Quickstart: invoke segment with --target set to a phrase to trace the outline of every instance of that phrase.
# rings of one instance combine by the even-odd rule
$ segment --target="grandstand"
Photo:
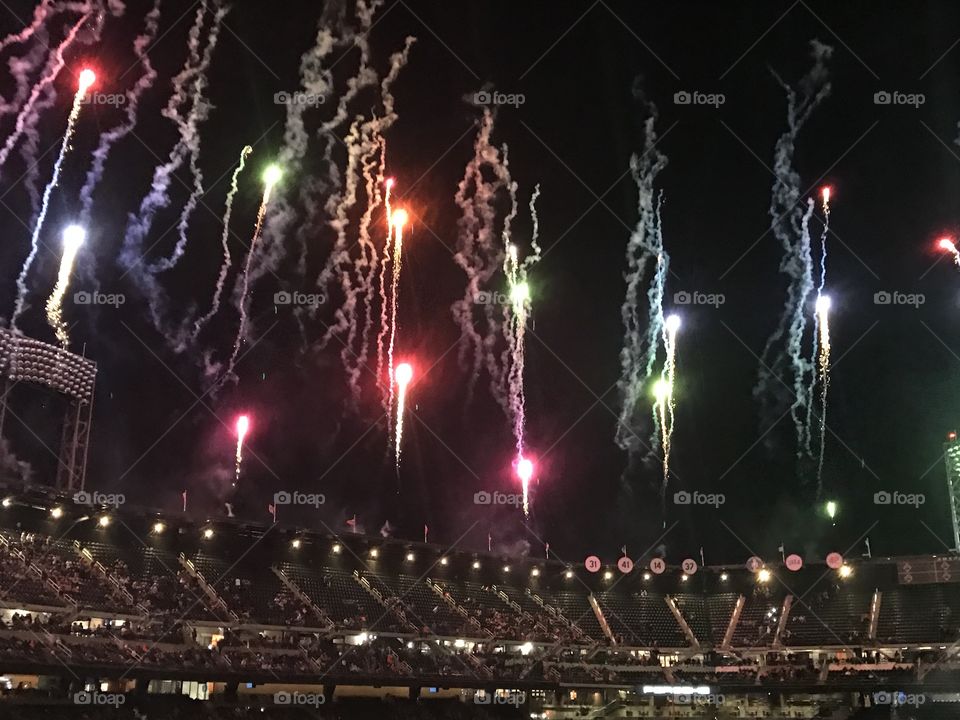
[[[135,703],[206,703],[211,712],[262,710],[258,717],[297,717],[298,708],[278,707],[282,693],[301,693],[314,717],[350,706],[361,717],[382,702],[428,704],[443,717],[488,717],[501,710],[506,717],[699,717],[716,709],[733,717],[817,717],[825,708],[855,717],[886,717],[909,700],[916,718],[959,706],[955,691],[960,680],[960,582],[915,582],[916,569],[905,583],[901,563],[892,558],[852,563],[842,573],[814,563],[797,572],[771,566],[767,580],[743,567],[702,568],[691,577],[670,566],[662,575],[590,573],[558,562],[501,557],[363,535],[337,537],[291,528],[225,521],[204,524],[134,508],[88,508],[39,490],[9,494],[0,513],[0,665],[14,717],[34,717],[25,700],[40,697],[75,709],[76,693],[93,692]],[[923,567],[923,558],[910,560],[910,569]]]

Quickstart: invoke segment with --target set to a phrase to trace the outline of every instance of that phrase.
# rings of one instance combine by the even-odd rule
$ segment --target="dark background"
[[[942,551],[952,542],[941,443],[956,423],[960,273],[934,247],[938,235],[956,230],[960,151],[957,144],[960,6],[950,2],[561,2],[387,2],[370,36],[375,65],[382,71],[407,34],[419,38],[394,89],[399,119],[388,135],[389,168],[416,219],[406,247],[400,311],[400,349],[424,368],[443,358],[414,388],[401,476],[395,477],[374,395],[358,415],[344,411],[345,385],[337,346],[307,353],[296,322],[271,302],[277,284],[268,278],[254,289],[254,335],[270,330],[239,367],[240,384],[196,403],[206,387],[197,353],[176,356],[145,321],[143,299],[115,265],[126,220],[148,188],[154,166],[175,141],[174,127],[159,115],[184,56],[191,4],[164,0],[160,40],[150,54],[161,76],[144,98],[135,132],[115,147],[96,196],[95,221],[72,290],[95,287],[128,296],[121,310],[65,307],[75,346],[100,364],[87,489],[124,492],[131,501],[175,511],[186,488],[194,514],[222,514],[233,466],[233,420],[240,409],[252,413],[253,427],[236,509],[247,518],[269,521],[266,506],[278,489],[326,493],[327,503],[319,512],[281,508],[280,521],[341,531],[350,516],[368,533],[389,521],[398,535],[418,539],[428,523],[431,540],[480,549],[490,533],[503,551],[542,553],[544,540],[564,560],[615,556],[625,542],[632,556],[663,546],[672,560],[704,552],[708,562],[738,562],[753,554],[774,557],[779,546],[821,559],[828,549],[859,556],[867,534],[875,555]],[[482,379],[472,405],[452,346],[459,335],[448,306],[463,294],[464,274],[452,261],[458,213],[452,198],[471,152],[479,110],[463,100],[486,83],[499,92],[524,94],[525,104],[499,110],[494,140],[507,143],[523,206],[539,181],[541,244],[550,251],[532,273],[534,317],[527,347],[528,443],[541,464],[532,517],[473,504],[478,489],[513,491],[511,431]],[[784,93],[770,72],[794,82],[808,70],[813,37],[834,47],[831,95],[803,129],[795,154],[803,188],[822,178],[835,188],[828,270],[834,355],[823,497],[806,466],[798,467],[789,416],[770,429],[752,395],[760,354],[786,295],[778,241],[767,231],[773,145],[786,126]],[[211,116],[202,129],[206,206],[193,215],[187,257],[168,281],[176,312],[208,304],[217,270],[224,193],[241,147],[260,137],[235,205],[232,227],[248,238],[262,189],[256,177],[281,144],[285,109],[273,103],[274,92],[297,90],[300,55],[313,45],[320,6],[312,2],[246,2],[231,10],[210,73]],[[664,239],[673,264],[666,297],[683,290],[725,294],[722,307],[685,306],[682,312],[672,481],[664,515],[658,495],[658,463],[624,475],[625,457],[615,445],[625,243],[636,220],[636,189],[627,171],[630,154],[642,148],[643,107],[635,92],[659,107],[660,148],[671,161],[662,175]],[[36,482],[52,479],[58,432],[55,401],[18,387],[6,432],[18,457],[30,461]],[[3,302],[12,306],[16,277],[26,252],[30,209],[16,153],[0,174]],[[120,121],[118,110],[86,107],[44,230],[49,241],[78,208],[77,194],[99,133]],[[149,5],[132,1],[124,19],[108,21],[101,43],[68,56],[68,70],[88,60],[99,69],[102,92],[111,92],[110,76],[132,64],[131,42]],[[27,332],[52,341],[41,314],[59,259],[43,252],[31,278],[35,308],[20,324]],[[63,73],[58,103],[44,115],[42,149],[58,141],[73,92],[73,75]],[[219,316],[203,345],[221,359],[229,353],[237,322],[232,307]],[[670,500],[678,489],[722,492],[727,500],[720,510],[677,507]],[[876,507],[872,495],[881,489],[925,494],[923,508]],[[722,108],[674,105],[672,95],[681,90],[725,94]],[[878,90],[925,94],[921,108],[874,105]],[[924,294],[920,309],[873,304],[880,290]],[[31,3],[13,2],[0,17],[3,34],[19,29],[32,11]],[[156,221],[151,241],[175,221],[187,190],[174,182],[172,207]],[[322,225],[305,229],[321,259],[331,235]],[[283,275],[284,287],[311,292],[314,278]],[[835,528],[821,510],[827,496],[841,505]],[[357,64],[350,56],[336,69],[341,82]],[[515,239],[526,245],[530,221],[521,218]],[[49,178],[52,156],[41,161],[41,185]],[[307,329],[308,345],[323,332],[319,323]],[[284,178],[285,193],[303,179]]]

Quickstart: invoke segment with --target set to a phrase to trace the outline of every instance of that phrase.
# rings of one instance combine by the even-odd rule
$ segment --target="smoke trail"
[[[129,134],[135,127],[140,98],[147,89],[151,88],[158,74],[150,62],[147,50],[153,43],[157,35],[159,25],[161,0],[154,0],[153,8],[145,17],[144,29],[140,35],[135,38],[133,45],[135,54],[143,70],[141,77],[126,94],[126,122],[101,135],[100,143],[93,153],[93,160],[80,193],[81,206],[80,223],[83,227],[89,227],[93,201],[93,193],[102,177],[107,159],[115,143]]]
[[[833,49],[814,40],[810,49],[815,64],[799,83],[799,91],[777,78],[785,90],[787,98],[787,129],[777,141],[774,154],[774,171],[776,176],[770,204],[771,230],[782,246],[783,254],[779,269],[789,280],[785,304],[777,327],[768,340],[764,349],[754,394],[760,401],[765,419],[775,417],[776,391],[783,374],[788,377],[782,381],[793,387],[794,398],[790,408],[798,441],[797,456],[810,455],[810,429],[806,413],[807,407],[812,401],[809,378],[813,371],[812,363],[802,355],[807,303],[814,286],[809,221],[814,208],[813,199],[808,199],[805,209],[801,202],[800,176],[793,164],[796,140],[801,129],[812,112],[830,92],[826,63]]]
[[[244,169],[247,158],[254,151],[250,145],[243,147],[238,165],[235,169],[231,179],[230,189],[227,195],[223,220],[223,230],[221,238],[223,253],[223,259],[214,292],[210,311],[196,321],[190,339],[195,342],[201,330],[219,310],[221,297],[231,262],[231,255],[229,247],[229,228],[234,198],[238,190],[238,179],[240,174]]]
[[[203,0],[198,8],[188,35],[187,57],[181,70],[172,82],[173,92],[162,114],[176,124],[180,134],[165,163],[155,168],[150,191],[143,199],[136,214],[130,214],[119,260],[126,272],[132,275],[146,298],[152,323],[175,348],[183,345],[187,323],[182,323],[179,328],[168,328],[165,316],[167,312],[167,298],[155,275],[164,265],[148,266],[146,258],[149,249],[144,246],[157,212],[169,206],[170,202],[169,188],[174,174],[188,159],[198,144],[197,125],[208,114],[208,107],[200,94],[188,92],[188,83],[196,78],[193,90],[205,88],[205,80],[200,81],[209,65],[218,37],[223,17],[227,11],[218,0],[214,2],[215,8],[206,39],[206,48],[201,56],[202,33],[209,7],[207,1]],[[190,110],[184,119],[184,110],[189,106]]]
[[[485,108],[474,144],[474,155],[468,163],[455,195],[455,201],[461,213],[458,223],[457,250],[453,258],[466,274],[467,280],[464,296],[451,305],[452,315],[460,328],[459,362],[468,373],[468,399],[472,396],[490,346],[499,332],[499,323],[495,315],[494,294],[490,289],[493,277],[502,268],[504,260],[504,248],[497,231],[497,202],[510,197],[511,180],[508,167],[501,156],[505,149],[490,144],[495,119],[490,110]],[[478,308],[482,314],[480,319],[486,326],[483,336],[476,328]],[[501,393],[494,393],[498,402],[505,406],[506,397]],[[488,333],[491,328],[497,331]]]
[[[241,345],[246,336],[249,314],[250,272],[251,263],[263,229],[265,215],[270,201],[273,189],[279,177],[265,177],[265,186],[262,201],[258,211],[255,226],[242,277],[242,281],[236,284],[241,288],[240,313],[240,321],[232,353],[226,371],[222,376],[221,383],[228,381],[236,381],[235,366]]]
[[[651,103],[648,107],[649,114],[644,125],[644,151],[631,157],[630,166],[638,194],[638,221],[627,243],[626,254],[627,263],[625,299],[621,308],[621,316],[625,332],[623,346],[620,353],[621,375],[618,384],[621,408],[615,434],[616,445],[627,452],[630,466],[634,465],[645,449],[640,433],[647,420],[649,409],[647,395],[655,361],[665,330],[663,303],[666,276],[669,268],[669,256],[664,249],[660,212],[660,199],[655,189],[656,178],[667,164],[667,158],[657,148],[656,109]],[[655,422],[651,449],[655,453],[662,443],[662,427]],[[643,288],[649,273],[649,285],[646,291],[646,315],[644,319]]]
[[[193,179],[193,187],[181,213],[177,226],[178,230],[178,240],[170,257],[162,259],[151,266],[150,271],[156,273],[168,270],[175,266],[184,253],[188,239],[187,232],[189,221],[203,193],[203,176],[199,165],[200,151],[200,142],[199,127],[208,117],[212,107],[204,95],[208,82],[207,73],[218,39],[223,20],[230,8],[220,7],[219,0],[216,0],[217,7],[202,58],[195,74],[191,99],[191,108],[186,122],[180,126],[183,146],[178,152],[188,156],[190,173]]]
[[[53,190],[57,184],[64,160],[70,148],[70,144],[74,131],[76,122],[82,108],[83,101],[90,86],[95,81],[92,72],[84,70],[80,75],[80,79],[59,152],[58,156],[55,162],[51,179],[44,190],[39,211],[31,239],[31,248],[22,268],[17,280],[18,293],[14,310],[11,316],[11,327],[16,328],[16,322],[25,309],[27,289],[26,280],[33,262],[39,249],[39,237],[45,220]]]

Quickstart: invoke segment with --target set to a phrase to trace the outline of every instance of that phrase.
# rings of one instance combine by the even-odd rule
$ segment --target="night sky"
[[[960,184],[959,5],[951,2],[501,2],[447,3],[387,0],[369,37],[374,63],[381,73],[408,34],[418,39],[393,89],[399,118],[387,134],[388,169],[415,221],[405,244],[400,306],[400,348],[428,373],[413,389],[402,468],[395,475],[370,371],[362,380],[371,392],[359,412],[349,412],[338,344],[315,347],[340,298],[334,287],[316,321],[301,328],[288,310],[272,303],[277,289],[311,292],[333,236],[326,220],[297,228],[312,249],[305,277],[290,262],[254,287],[252,332],[260,340],[238,366],[240,383],[206,396],[202,351],[228,356],[238,320],[232,306],[219,315],[198,350],[174,354],[147,321],[142,292],[115,263],[128,215],[147,191],[154,167],[177,139],[173,125],[160,115],[184,56],[194,4],[163,0],[159,42],[149,51],[160,77],[143,98],[135,131],[115,147],[95,199],[93,226],[71,289],[125,294],[121,309],[65,306],[74,345],[100,364],[87,487],[127,494],[128,501],[176,512],[187,489],[193,514],[215,517],[229,499],[241,517],[268,523],[267,505],[279,489],[325,493],[321,510],[281,508],[280,522],[342,532],[349,517],[374,534],[388,521],[400,537],[429,539],[463,548],[485,548],[488,532],[503,551],[542,554],[544,540],[564,560],[664,549],[672,561],[703,552],[711,564],[778,555],[778,545],[816,559],[833,549],[857,557],[868,535],[875,555],[942,552],[952,543],[941,443],[958,422],[960,270],[934,246],[938,237],[958,230]],[[464,294],[465,276],[453,261],[458,215],[454,194],[470,156],[481,110],[464,99],[482,88],[524,95],[523,105],[498,109],[493,141],[507,144],[523,207],[537,182],[544,259],[531,273],[534,311],[527,340],[527,440],[541,467],[531,515],[474,505],[477,490],[516,491],[511,430],[482,378],[470,405],[450,305]],[[833,299],[833,358],[823,496],[818,498],[810,464],[798,464],[791,418],[764,418],[752,392],[764,343],[776,325],[787,287],[769,217],[774,142],[786,127],[785,95],[771,71],[793,84],[811,67],[810,40],[832,45],[831,93],[802,130],[794,157],[803,188],[833,187],[827,287]],[[201,129],[205,195],[191,222],[185,261],[165,279],[176,314],[207,307],[217,273],[224,197],[241,147],[255,145],[234,206],[233,279],[252,229],[262,189],[257,177],[281,146],[285,113],[273,94],[298,90],[299,57],[314,44],[321,3],[236,1],[228,17],[209,74],[210,116]],[[724,295],[722,306],[681,306],[673,477],[662,512],[657,461],[626,471],[626,455],[614,445],[626,242],[637,220],[637,191],[629,172],[630,155],[642,149],[647,102],[655,103],[667,167],[660,176],[664,242],[672,260],[666,307],[680,291]],[[125,92],[136,70],[110,90],[111,78],[133,64],[131,44],[151,3],[130,0],[125,17],[108,20],[100,43],[68,52],[56,104],[41,116],[41,152],[59,141],[78,70],[86,61],[99,70],[103,92]],[[39,483],[52,479],[59,436],[57,400],[18,386],[5,432]],[[16,152],[1,172],[0,307],[13,306],[16,277],[28,249],[31,205],[20,175],[27,169]],[[85,107],[44,231],[49,244],[79,208],[77,195],[100,135],[121,120],[116,107]],[[54,341],[41,312],[60,259],[43,250],[31,278],[33,308],[20,325],[28,334]],[[235,416],[249,411],[253,424],[240,490],[231,497]],[[304,176],[287,176],[278,192],[289,192],[330,171],[320,161],[325,142],[335,142],[333,158],[343,168],[343,146],[327,137],[304,160]],[[161,213],[149,241],[169,251],[175,239],[162,233],[177,217],[188,190],[174,181],[172,206]],[[725,494],[720,509],[675,506],[672,493],[683,490]],[[2,34],[18,31],[34,10],[30,2],[12,2],[0,14]],[[879,490],[925,494],[923,507],[880,507],[872,499]],[[723,94],[721,107],[675,104],[679,91]],[[923,95],[922,106],[875,104],[880,91]],[[876,292],[923,294],[921,305],[877,305]],[[348,53],[333,71],[339,88],[356,69],[356,57]],[[526,246],[531,225],[521,212],[514,239]],[[54,152],[40,161],[40,188],[50,178]],[[833,527],[821,508],[828,497],[841,509]],[[0,71],[0,93],[10,95],[10,77]]]

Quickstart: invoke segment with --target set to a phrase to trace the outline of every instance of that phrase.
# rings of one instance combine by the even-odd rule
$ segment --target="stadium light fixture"
[[[645,581],[649,581],[651,578],[651,573],[647,572],[646,571],[643,575],[643,580]]]
[[[98,523],[100,527],[105,527],[109,526],[110,522],[110,517],[107,515],[103,515],[98,518]]]
[[[439,562],[440,562],[440,565],[445,566],[447,565],[449,561],[447,557],[442,557]]]
[[[689,576],[687,573],[683,573],[681,576],[681,582],[686,582],[689,580]]]
[[[573,571],[568,569],[565,573],[565,578],[568,579],[572,579],[574,575]]]
[[[374,559],[378,558],[379,554],[379,552],[377,548],[371,548],[369,553],[370,557]]]
[[[474,561],[472,565],[472,567],[475,571],[476,570],[480,569],[480,565],[481,566],[479,561]]]
[[[760,583],[766,583],[770,581],[771,577],[770,571],[765,568],[761,568],[757,573],[757,581]]]
[[[12,504],[12,499],[8,497],[2,500],[2,506],[5,508],[10,507]]]
[[[412,562],[416,559],[414,553],[410,552],[406,554],[406,559],[408,562]]]
[[[298,549],[301,547],[301,543],[300,539],[294,539],[291,544],[293,548],[294,549]]]
[[[58,506],[51,509],[50,512],[51,516],[55,519],[60,519],[63,515],[63,509]]]
[[[510,571],[510,567],[509,565],[505,565],[503,568],[503,572],[505,572],[505,573]]]
[[[538,577],[540,575],[540,571],[539,568],[534,567],[531,571],[531,575],[534,577]]]
[[[604,572],[604,579],[610,581],[613,577],[613,573],[609,570]]]
[[[335,543],[332,547],[331,549],[334,554],[338,554],[341,552],[342,548],[340,544],[339,543]]]
[[[728,573],[724,572],[720,574],[720,580],[724,582],[726,582],[729,578],[729,577]]]
[[[839,568],[838,572],[840,577],[845,579],[850,577],[853,573],[852,567],[848,565],[844,564]]]
[[[154,534],[162,534],[166,528],[164,522],[158,521],[153,524],[152,530]]]
[[[213,529],[208,527],[204,529],[202,534],[203,538],[208,540],[212,538],[214,535],[214,531]]]

